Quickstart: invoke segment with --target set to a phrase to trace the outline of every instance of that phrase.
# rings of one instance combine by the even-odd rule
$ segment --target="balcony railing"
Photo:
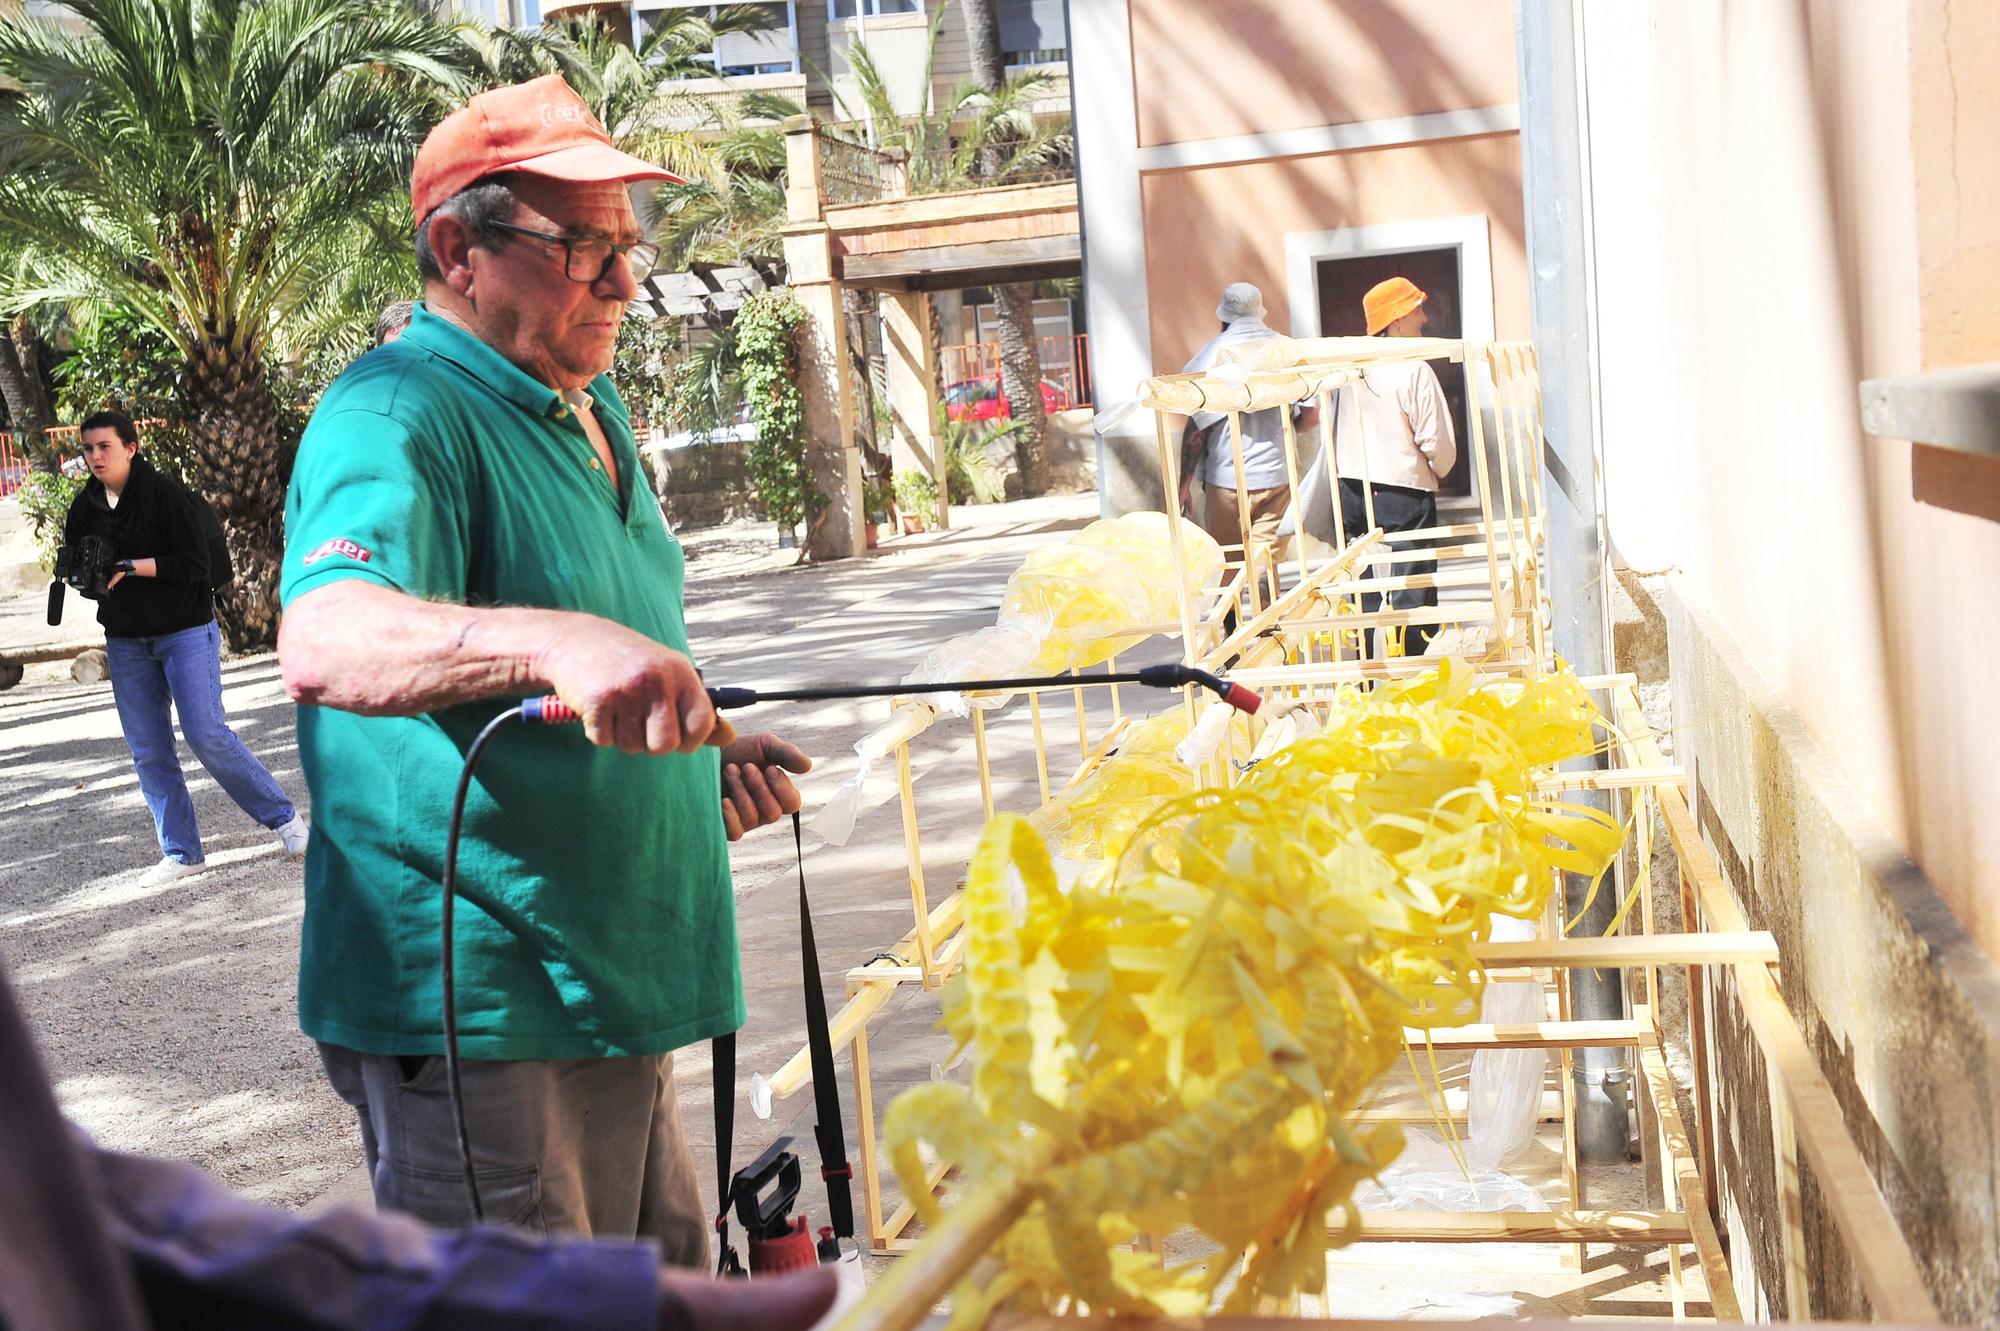
[[[1066,407],[1092,406],[1093,399],[1087,334],[1046,335],[1038,338],[1043,378],[1058,389]],[[947,386],[968,381],[999,381],[1001,373],[999,342],[990,341],[985,343],[950,345],[942,348],[944,381]]]
[[[821,198],[828,204],[864,203],[1007,186],[1070,181],[1076,176],[1073,154],[1066,151],[1057,159],[1010,163],[1004,147],[995,150],[999,155],[998,175],[958,147],[946,144],[913,153],[901,147],[872,146],[894,137],[894,127],[883,122],[824,122],[813,127],[818,148]]]
[[[0,498],[5,498],[17,491],[30,474],[31,466],[24,447],[11,433],[0,432]],[[44,431],[49,447],[60,460],[81,457],[80,428],[75,426],[55,426]]]

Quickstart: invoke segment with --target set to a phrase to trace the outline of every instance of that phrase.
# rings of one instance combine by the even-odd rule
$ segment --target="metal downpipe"
[[[1547,520],[1543,565],[1553,610],[1555,651],[1581,675],[1610,671],[1605,544],[1601,512],[1594,394],[1595,378],[1586,132],[1579,82],[1579,20],[1575,0],[1516,0],[1516,19],[1525,223],[1534,338],[1539,360],[1545,424],[1543,481]],[[1621,1050],[1592,1047],[1572,1055],[1579,1158],[1593,1162],[1624,1160],[1628,1151],[1627,1071]],[[1578,1020],[1618,1020],[1626,1015],[1622,982],[1616,969],[1571,972],[1571,1013]],[[1607,881],[1571,933],[1602,933],[1615,915],[1616,894]],[[1565,875],[1566,915],[1574,921],[1582,909],[1589,882]],[[1580,796],[1608,810],[1608,796],[1592,792]]]

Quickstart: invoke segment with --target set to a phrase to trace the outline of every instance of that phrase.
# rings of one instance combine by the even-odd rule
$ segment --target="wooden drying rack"
[[[1773,978],[1779,956],[1772,935],[1749,929],[1688,815],[1683,773],[1664,759],[1639,707],[1634,676],[1614,674],[1581,680],[1614,728],[1605,769],[1548,774],[1543,790],[1606,789],[1620,817],[1630,817],[1644,875],[1653,835],[1649,792],[1678,855],[1686,934],[1656,933],[1648,883],[1637,881],[1637,931],[1601,938],[1566,938],[1553,914],[1545,940],[1486,944],[1475,951],[1496,975],[1539,975],[1553,986],[1558,1019],[1516,1026],[1477,1025],[1429,1034],[1433,1050],[1548,1049],[1560,1060],[1566,1209],[1547,1213],[1367,1213],[1348,1241],[1561,1244],[1577,1266],[1588,1243],[1663,1250],[1673,1319],[1687,1317],[1683,1252],[1701,1268],[1715,1321],[1744,1320],[1722,1235],[1715,1100],[1706,1058],[1696,1057],[1695,1129],[1682,1122],[1657,1020],[1659,970],[1672,965],[1688,971],[1693,1043],[1704,1049],[1710,1025],[1703,972],[1718,972],[1763,1053],[1770,1082],[1786,1317],[1806,1320],[1808,1277],[1799,1176],[1801,1152],[1817,1176],[1877,1318],[1919,1325],[1939,1321],[1912,1257]],[[1224,547],[1235,573],[1219,589],[1191,589],[1180,526],[1168,524],[1180,589],[1178,623],[1133,628],[1180,639],[1183,662],[1228,672],[1279,706],[1322,707],[1336,688],[1416,675],[1435,662],[1381,654],[1386,636],[1354,631],[1426,623],[1484,629],[1472,666],[1482,676],[1529,677],[1550,669],[1549,610],[1538,573],[1543,539],[1537,447],[1542,430],[1536,357],[1531,345],[1419,339],[1323,339],[1289,344],[1299,359],[1233,377],[1167,376],[1142,384],[1141,403],[1155,410],[1164,506],[1178,504],[1178,451],[1167,434],[1164,412],[1222,411],[1241,475],[1244,412],[1315,401],[1337,539],[1334,549],[1301,534],[1294,560],[1273,549]],[[949,1213],[927,1243],[904,1236],[915,1210],[907,1200],[885,1215],[867,1026],[904,984],[936,990],[958,970],[965,943],[960,890],[932,905],[920,830],[919,787],[976,777],[986,818],[995,814],[991,719],[978,705],[970,713],[972,772],[937,763],[918,782],[910,744],[936,720],[907,721],[893,738],[913,926],[890,950],[847,974],[848,1002],[831,1021],[833,1049],[851,1048],[867,1241],[875,1252],[908,1252],[842,1327],[857,1331],[913,1326],[981,1256],[989,1239],[975,1217]],[[1332,460],[1332,396],[1380,362],[1447,359],[1466,364],[1478,520],[1398,534],[1392,548],[1378,529],[1349,534],[1341,524]],[[1654,1137],[1661,1210],[1607,1212],[1585,1208],[1577,1169],[1571,1055],[1592,1045],[1635,1049],[1642,1128]],[[1118,689],[1081,673],[1061,689],[1024,689],[1038,800],[1076,788],[1113,755],[1133,723]],[[1624,1021],[1577,1021],[1571,1016],[1568,973],[1579,967],[1637,970],[1643,998]],[[1057,786],[1042,701],[1050,692],[1069,692],[1076,715],[1077,764]],[[1361,609],[1363,594],[1426,583],[1470,595],[1432,610]],[[802,1048],[768,1080],[769,1095],[785,1099],[810,1081],[809,1056]],[[1282,414],[1288,481],[1300,493],[1298,443],[1289,409]],[[1205,785],[1232,785],[1239,774],[1220,752],[1197,777]],[[1108,695],[1110,721],[1093,736],[1087,699]],[[1395,565],[1436,558],[1441,572],[1414,578]],[[1430,1114],[1397,1109],[1366,1113],[1428,1123]],[[939,1160],[927,1180],[937,1190],[952,1166]],[[1256,1323],[1209,1319],[1210,1331]],[[1009,1325],[1054,1326],[1054,1319],[1026,1319]]]

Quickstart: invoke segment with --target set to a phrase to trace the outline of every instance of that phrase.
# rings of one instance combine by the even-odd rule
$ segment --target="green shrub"
[[[891,483],[875,477],[869,477],[864,481],[863,500],[866,521],[878,523],[886,521],[895,503],[895,494]]]
[[[938,495],[936,483],[926,474],[916,471],[901,471],[894,474],[893,489],[897,507],[904,512],[919,516],[928,521],[935,517]]]
[[[997,446],[1005,444],[1025,429],[1024,422],[994,423],[950,420],[941,410],[939,418],[939,441],[944,457],[949,500],[954,504],[999,502],[1004,496],[1008,470],[995,452]]]
[[[757,293],[744,302],[733,321],[734,349],[743,387],[758,434],[750,449],[751,472],[766,516],[787,530],[815,514],[826,501],[812,483],[805,461],[804,402],[799,387],[796,330],[806,319],[805,309],[788,289],[781,287]]]
[[[60,545],[65,521],[71,504],[87,482],[87,477],[35,472],[30,474],[17,491],[17,498],[29,522],[41,567],[47,572],[53,569],[56,552]]]

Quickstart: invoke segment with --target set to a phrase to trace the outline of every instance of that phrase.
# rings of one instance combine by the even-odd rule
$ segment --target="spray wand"
[[[455,1008],[454,907],[458,892],[456,867],[465,804],[478,763],[492,737],[511,721],[523,720],[545,724],[571,723],[583,719],[576,710],[553,694],[528,699],[502,711],[483,727],[467,750],[452,803],[442,875],[440,956],[444,1050],[448,1088],[462,1170],[475,1221],[484,1221],[483,1205],[474,1167],[463,1103]],[[716,711],[735,710],[766,703],[832,701],[972,690],[999,692],[1084,684],[1129,683],[1151,688],[1174,689],[1192,685],[1207,689],[1237,711],[1254,714],[1262,704],[1260,696],[1246,687],[1190,665],[1166,662],[1134,670],[1083,676],[1065,674],[965,681],[930,689],[903,683],[872,685],[835,685],[794,689],[764,690],[746,687],[710,687],[706,691]]]

